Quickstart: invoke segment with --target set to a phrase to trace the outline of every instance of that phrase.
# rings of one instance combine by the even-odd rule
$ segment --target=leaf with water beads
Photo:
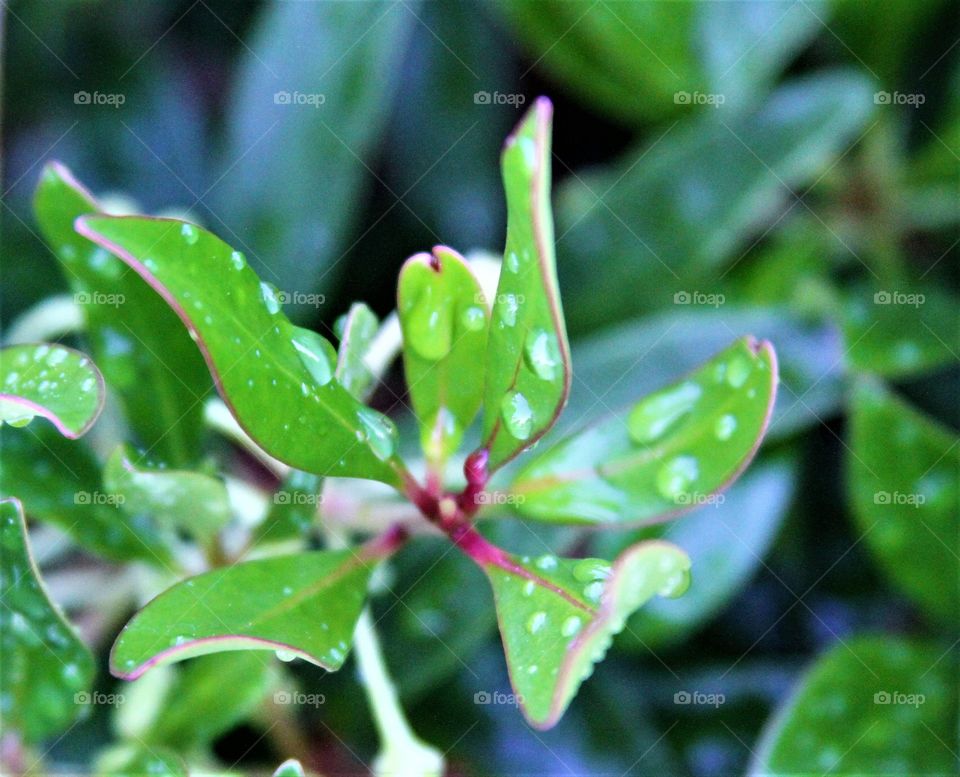
[[[77,230],[120,258],[147,281],[173,307],[200,347],[223,399],[246,432],[268,453],[298,469],[323,474],[376,479],[400,487],[405,471],[396,454],[396,431],[389,419],[357,402],[334,378],[336,355],[330,343],[314,332],[293,326],[281,310],[283,295],[267,282],[261,282],[239,254],[212,234],[192,224],[171,219],[89,216],[78,219]]]
[[[571,377],[569,352],[556,277],[553,222],[550,204],[550,180],[552,104],[543,97],[536,102],[507,141],[502,156],[502,173],[507,200],[508,224],[503,263],[492,314],[488,340],[483,422],[483,445],[490,450],[489,467],[495,469],[538,440],[553,425],[567,399]]]
[[[99,415],[104,403],[105,391],[103,377],[87,356],[73,349],[56,344],[41,343],[9,346],[0,350],[0,423],[5,422],[13,426],[24,426],[37,416],[47,418],[66,438],[75,439],[86,433]]]
[[[0,597],[3,603],[0,613],[0,704],[6,725],[18,731],[26,742],[34,743],[65,729],[84,708],[94,669],[93,658],[46,593],[31,553],[21,503],[15,499],[2,499],[0,504]]]
[[[677,383],[644,398],[626,412],[566,438],[531,462],[519,473],[510,489],[517,509],[525,517],[552,522],[599,524],[633,524],[660,520],[704,504],[711,494],[724,488],[736,478],[756,452],[768,424],[776,395],[777,365],[772,345],[744,337]]]
[[[614,636],[622,630],[627,618],[655,595],[680,596],[689,585],[689,558],[675,546],[659,541],[646,541],[630,547],[611,563],[600,559],[564,559],[548,554],[536,558],[511,556],[496,550],[482,564],[492,586],[512,686],[530,723],[539,728],[550,728],[558,721],[584,681],[592,673],[594,664],[602,660]]]
[[[403,333],[403,359],[408,390],[420,425],[422,449],[431,461],[442,463],[459,445],[464,431],[474,419],[482,401],[486,346],[489,311],[479,282],[464,259],[452,249],[437,245],[431,254],[417,254],[407,260],[400,273],[398,285],[398,312]]]

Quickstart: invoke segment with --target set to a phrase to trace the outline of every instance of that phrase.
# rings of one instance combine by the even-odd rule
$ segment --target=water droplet
[[[367,443],[380,461],[388,460],[395,453],[397,441],[397,429],[393,422],[386,416],[368,407],[360,407],[357,412],[357,417],[367,435]]]
[[[674,500],[680,495],[686,492],[699,475],[698,461],[695,457],[688,455],[680,455],[665,463],[658,472],[656,479],[657,488],[661,495],[667,499]]]
[[[297,658],[297,653],[283,649],[279,649],[275,651],[275,653],[277,659],[283,662],[290,662]]]
[[[535,665],[530,665],[527,669],[527,673],[533,675],[531,674],[536,674],[538,671],[538,666],[534,664]]]
[[[184,223],[181,228],[181,234],[185,241],[189,245],[193,245],[197,243],[199,237],[199,233],[196,227],[188,223]]]
[[[572,571],[574,578],[581,582],[588,582],[608,579],[612,573],[612,568],[609,563],[601,559],[586,558],[579,561],[575,564]]]
[[[532,595],[536,587],[536,586],[533,580],[529,580],[525,582],[523,589],[523,593],[526,597]]]
[[[725,414],[717,420],[714,427],[714,431],[717,438],[724,441],[729,439],[737,428],[737,419],[731,414]]]
[[[524,359],[529,369],[540,378],[544,380],[554,380],[559,374],[561,361],[556,337],[553,333],[542,330],[531,330],[527,335],[524,346]]]
[[[604,583],[601,581],[594,581],[585,586],[583,590],[583,594],[586,599],[594,602],[599,601],[602,595],[604,587]]]
[[[536,559],[535,564],[540,570],[550,570],[555,569],[558,565],[557,558],[550,554],[544,554]]]
[[[566,637],[570,637],[576,634],[581,629],[581,619],[576,616],[569,616],[563,623],[561,629],[561,634]]]
[[[246,265],[244,254],[235,250],[230,255],[231,266],[238,271],[243,269]]]
[[[475,305],[471,305],[465,309],[461,315],[462,326],[470,331],[480,331],[486,326],[486,313],[482,307]]]
[[[530,616],[526,622],[526,629],[531,634],[535,634],[541,630],[547,621],[547,613],[543,611],[537,611]]]
[[[519,271],[519,258],[515,251],[511,251],[504,257],[504,265],[509,272],[516,273]]]
[[[273,285],[267,282],[261,281],[260,286],[262,298],[267,309],[271,315],[277,314],[281,308],[281,295],[278,289]]]
[[[52,351],[46,361],[48,366],[54,367],[64,362],[67,358],[67,351],[61,349],[57,349]]]
[[[513,327],[516,323],[519,306],[519,302],[517,296],[512,293],[506,293],[498,297],[496,308],[498,312],[501,327]]]
[[[682,592],[685,585],[686,577],[681,571],[668,577],[657,591],[660,596],[669,597],[675,596]]]
[[[294,332],[291,342],[302,362],[318,386],[323,386],[330,382],[334,374],[336,359],[336,353],[332,346],[325,338],[310,330],[294,326]]]
[[[524,137],[519,140],[519,145],[524,158],[525,163],[531,172],[535,170],[536,164],[536,145],[533,139]]]
[[[452,344],[453,332],[453,306],[449,297],[443,295],[439,286],[429,282],[404,313],[404,333],[411,348],[424,359],[435,361],[441,359],[449,353]]]
[[[686,382],[676,387],[659,391],[640,401],[631,411],[627,419],[628,429],[631,439],[640,444],[650,443],[660,438],[670,428],[693,409],[702,392],[698,383]]]
[[[530,436],[533,424],[533,413],[525,396],[517,391],[510,391],[504,397],[501,403],[501,415],[507,430],[515,439],[525,440]]]
[[[740,356],[736,356],[728,363],[726,371],[726,381],[731,387],[738,388],[744,384],[749,376],[752,368],[749,362],[744,358]]]

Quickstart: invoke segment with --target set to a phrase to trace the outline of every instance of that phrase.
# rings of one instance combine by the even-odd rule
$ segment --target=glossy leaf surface
[[[133,217],[86,217],[79,220],[77,229],[121,258],[152,285],[176,311],[199,344],[222,397],[242,427],[268,453],[300,470],[376,479],[398,486],[402,468],[395,456],[396,432],[388,418],[359,404],[333,377],[335,354],[330,343],[316,333],[293,326],[281,311],[281,295],[271,285],[260,282],[241,254],[198,226],[176,220]]]
[[[957,533],[960,528],[958,478],[960,470],[960,445],[956,434],[925,416],[874,382],[862,382],[856,387],[851,400],[851,437],[846,456],[852,508],[865,542],[892,581],[932,615],[956,624],[960,610],[960,592],[957,587]]]
[[[556,276],[553,220],[550,202],[552,104],[543,97],[535,103],[505,144],[501,164],[508,211],[506,247],[496,297],[493,302],[487,354],[487,372],[484,392],[483,445],[490,450],[490,469],[497,467],[540,438],[552,426],[566,401],[571,379],[569,350]]]
[[[340,339],[335,377],[351,395],[362,401],[373,386],[374,378],[365,360],[371,344],[378,332],[378,319],[368,306],[362,303],[354,303],[348,312],[342,319],[342,332],[339,333]]]
[[[442,463],[458,446],[465,430],[475,417],[483,397],[487,333],[490,312],[479,283],[464,259],[451,249],[439,245],[429,254],[421,253],[410,258],[401,269],[398,285],[398,309],[403,335],[403,357],[407,386],[421,430],[421,445],[429,460]]]
[[[24,426],[37,416],[45,417],[66,437],[74,439],[83,435],[92,426],[102,409],[105,397],[105,388],[102,375],[88,357],[73,349],[56,344],[41,343],[10,346],[0,349],[0,421],[15,426]]]
[[[18,731],[27,742],[33,743],[66,729],[82,710],[93,678],[94,664],[91,654],[76,635],[56,605],[49,600],[31,553],[21,503],[15,499],[2,499],[0,503],[0,596],[4,605],[0,609],[0,692],[5,724]]]
[[[571,436],[539,456],[519,473],[511,488],[519,513],[532,519],[578,523],[636,523],[653,521],[701,505],[711,494],[724,488],[738,475],[756,452],[770,417],[776,392],[777,364],[771,344],[744,337],[683,380],[644,398],[624,413]]]
[[[551,554],[534,558],[503,555],[484,565],[494,593],[498,618],[512,684],[528,720],[537,728],[548,728],[556,723],[598,661],[602,660],[614,636],[622,630],[629,615],[656,595],[680,596],[689,584],[689,559],[680,549],[666,543],[654,541],[630,547],[612,563],[597,559],[559,559]]]
[[[123,629],[111,652],[111,672],[128,680],[139,676],[153,666],[220,651],[237,650],[275,650],[290,658],[298,657],[333,671],[343,665],[365,597],[373,562],[358,552],[348,550],[311,552],[252,561],[218,569],[178,583],[147,604]]]

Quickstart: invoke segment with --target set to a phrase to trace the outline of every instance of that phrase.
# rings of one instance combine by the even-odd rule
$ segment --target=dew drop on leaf
[[[193,245],[197,243],[199,236],[197,228],[190,224],[184,223],[181,228],[181,234],[185,241],[189,245]]]
[[[524,346],[524,356],[525,362],[529,369],[540,378],[544,380],[553,380],[559,375],[560,357],[555,335],[544,330],[531,330],[527,335]]]
[[[535,634],[543,628],[547,621],[547,613],[543,611],[537,611],[529,617],[526,623],[526,629],[531,634]]]
[[[462,325],[469,331],[480,331],[485,327],[486,321],[486,315],[482,307],[475,305],[470,305],[461,314]]]
[[[699,465],[697,460],[694,456],[686,455],[681,455],[672,459],[663,465],[658,472],[656,479],[657,489],[664,498],[672,501],[682,494],[686,492],[699,476]]]
[[[604,580],[610,577],[612,573],[612,568],[609,563],[601,559],[586,558],[579,561],[574,565],[572,572],[574,577],[581,582],[590,582],[598,580]]]
[[[731,414],[725,414],[718,419],[715,424],[714,429],[715,434],[718,439],[724,441],[729,439],[737,428],[737,419]]]
[[[267,282],[261,281],[260,286],[261,294],[265,305],[268,311],[272,315],[277,314],[281,310],[280,293],[275,286]]]
[[[631,439],[640,444],[653,442],[662,436],[670,428],[693,409],[702,392],[700,386],[692,382],[685,382],[674,388],[655,393],[640,401],[631,411],[627,420],[628,429]]]
[[[290,651],[282,649],[277,649],[275,653],[277,659],[283,662],[290,662],[297,658],[297,656],[295,652]]]
[[[291,342],[303,364],[318,385],[323,386],[330,382],[334,374],[336,358],[335,352],[332,346],[327,340],[311,330],[298,327],[294,327],[294,332]]]
[[[507,393],[501,403],[501,415],[507,431],[516,439],[525,440],[529,437],[532,430],[533,422],[532,410],[525,396],[516,390]]]
[[[357,412],[357,417],[367,435],[367,441],[376,456],[383,462],[395,454],[397,439],[397,432],[396,427],[388,417],[368,407],[360,407]]]
[[[231,264],[235,270],[242,270],[246,265],[246,261],[243,253],[238,251],[232,251],[230,258]]]
[[[563,623],[561,629],[561,634],[565,637],[570,637],[576,634],[581,629],[581,619],[576,616],[569,616]]]
[[[519,259],[515,251],[511,251],[506,256],[504,260],[504,265],[509,272],[516,273],[519,271]]]
[[[751,365],[746,359],[740,356],[735,356],[728,364],[726,370],[726,381],[731,387],[738,388],[745,383],[751,371]]]

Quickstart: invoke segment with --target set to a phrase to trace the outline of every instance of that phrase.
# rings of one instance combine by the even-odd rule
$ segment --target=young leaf
[[[25,426],[37,415],[49,420],[62,435],[74,440],[87,432],[101,412],[105,397],[104,378],[86,355],[74,350],[57,344],[40,343],[10,346],[0,349],[0,421],[15,426]]]
[[[552,555],[517,558],[488,545],[481,563],[492,585],[511,682],[528,721],[537,728],[548,729],[558,721],[585,679],[591,675],[595,663],[602,660],[614,636],[622,630],[628,617],[654,595],[680,596],[689,584],[689,559],[681,550],[665,542],[651,541],[632,546],[611,563],[598,559],[560,559]]]
[[[372,386],[374,378],[365,362],[366,355],[378,331],[378,321],[376,315],[364,303],[354,303],[348,312],[342,319],[342,328],[335,377],[352,396],[362,401]]]
[[[403,357],[407,386],[420,425],[422,448],[430,461],[442,464],[457,448],[467,427],[474,419],[482,400],[489,313],[479,282],[464,259],[454,251],[443,246],[436,246],[431,254],[419,253],[407,260],[399,275],[397,308],[403,333]]]
[[[614,417],[575,434],[543,453],[519,473],[511,487],[519,513],[527,517],[545,521],[595,524],[655,522],[691,509],[735,479],[756,452],[772,413],[777,383],[777,361],[771,344],[744,337],[681,381],[642,399],[624,416]]]
[[[53,525],[65,532],[79,546],[104,558],[119,562],[140,560],[167,570],[176,565],[170,550],[163,541],[152,522],[144,516],[128,517],[120,508],[116,497],[102,486],[100,463],[85,444],[65,439],[50,426],[22,430],[0,429],[0,493],[17,494],[30,517]]]
[[[960,592],[957,587],[956,541],[959,525],[957,507],[960,497],[957,474],[960,469],[960,448],[956,434],[926,417],[875,383],[864,381],[856,386],[851,400],[851,439],[848,451],[847,473],[853,511],[868,546],[893,581],[928,612],[950,623],[956,623],[960,609]]]
[[[801,774],[853,774],[927,775],[956,773],[957,760],[948,743],[955,739],[957,714],[956,678],[942,646],[899,639],[889,634],[843,640],[813,665],[783,709],[771,719],[758,747],[748,772],[751,777],[777,777]]]
[[[490,450],[489,466],[493,470],[536,441],[552,426],[567,399],[571,377],[569,351],[556,277],[553,223],[550,202],[550,181],[552,104],[540,97],[508,140],[502,155],[502,172],[507,200],[508,223],[504,258],[488,336],[483,425],[484,446]]]
[[[215,477],[194,471],[182,471],[144,466],[127,446],[119,446],[110,457],[104,469],[104,485],[108,492],[122,498],[118,501],[124,511],[131,516],[147,515],[164,527],[183,530],[202,540],[216,534],[230,519],[230,509],[227,491],[223,482]]]
[[[335,354],[330,343],[316,333],[293,326],[281,311],[281,295],[270,284],[260,282],[241,254],[196,225],[171,219],[85,216],[77,220],[77,230],[119,257],[154,287],[175,310],[199,344],[220,393],[241,426],[266,452],[298,469],[323,474],[334,471],[338,476],[376,479],[398,487],[402,482],[404,469],[396,455],[396,430],[388,418],[358,403],[334,378]]]
[[[33,743],[64,730],[82,709],[93,678],[94,664],[91,654],[75,634],[55,604],[49,600],[30,550],[22,507],[17,499],[0,499],[0,641],[0,695],[5,723],[20,732],[25,741]]]
[[[139,441],[157,457],[177,466],[187,466],[196,459],[202,435],[202,400],[212,385],[202,357],[168,305],[135,273],[131,273],[121,261],[76,232],[73,225],[78,216],[99,212],[101,206],[64,165],[54,162],[45,167],[35,194],[34,207],[40,232],[65,269],[64,274],[85,317],[87,337],[92,355],[121,402]]]
[[[335,672],[345,659],[364,600],[368,581],[375,565],[375,558],[361,549],[336,551],[320,551],[256,560],[214,570],[176,584],[148,603],[124,628],[112,648],[110,664],[112,674],[125,679],[134,679],[155,666],[206,654],[230,650],[275,650],[285,658],[298,657]]]

